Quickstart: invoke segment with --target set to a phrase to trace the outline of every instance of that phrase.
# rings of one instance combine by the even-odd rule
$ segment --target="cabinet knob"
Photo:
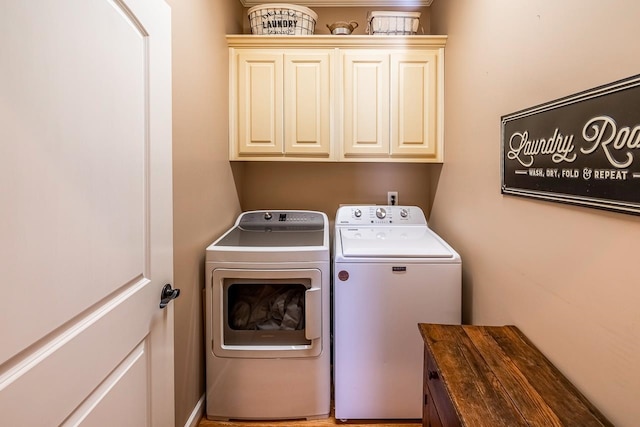
[[[439,376],[437,371],[428,371],[428,379],[432,379],[436,380],[439,379]]]

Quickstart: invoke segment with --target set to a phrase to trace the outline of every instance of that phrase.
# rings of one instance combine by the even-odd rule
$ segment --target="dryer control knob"
[[[264,215],[264,219],[267,220],[271,220],[272,218],[272,214],[270,212],[266,212]]]
[[[401,209],[400,213],[401,217],[406,218],[408,215],[408,210],[403,208],[404,209]]]
[[[376,210],[376,214],[377,218],[382,219],[384,219],[386,216],[386,210],[383,208],[379,208]]]
[[[362,213],[360,209],[356,209],[354,212],[354,214],[356,218],[360,218],[362,215]]]

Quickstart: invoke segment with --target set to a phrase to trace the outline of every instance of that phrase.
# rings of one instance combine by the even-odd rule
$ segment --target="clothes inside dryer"
[[[228,288],[228,306],[229,312],[228,321],[231,328],[237,330],[299,330],[304,329],[304,301],[306,286],[299,284],[268,284],[264,285],[235,283]]]

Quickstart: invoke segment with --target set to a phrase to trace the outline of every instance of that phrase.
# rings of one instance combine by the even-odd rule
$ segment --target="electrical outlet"
[[[396,191],[389,191],[387,194],[387,205],[391,205],[390,206],[394,205],[398,205],[398,192]]]

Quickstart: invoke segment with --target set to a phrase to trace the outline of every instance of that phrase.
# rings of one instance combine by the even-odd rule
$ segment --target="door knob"
[[[161,298],[159,306],[162,309],[166,307],[170,301],[177,298],[180,294],[180,289],[172,289],[171,284],[165,284],[161,292]]]

